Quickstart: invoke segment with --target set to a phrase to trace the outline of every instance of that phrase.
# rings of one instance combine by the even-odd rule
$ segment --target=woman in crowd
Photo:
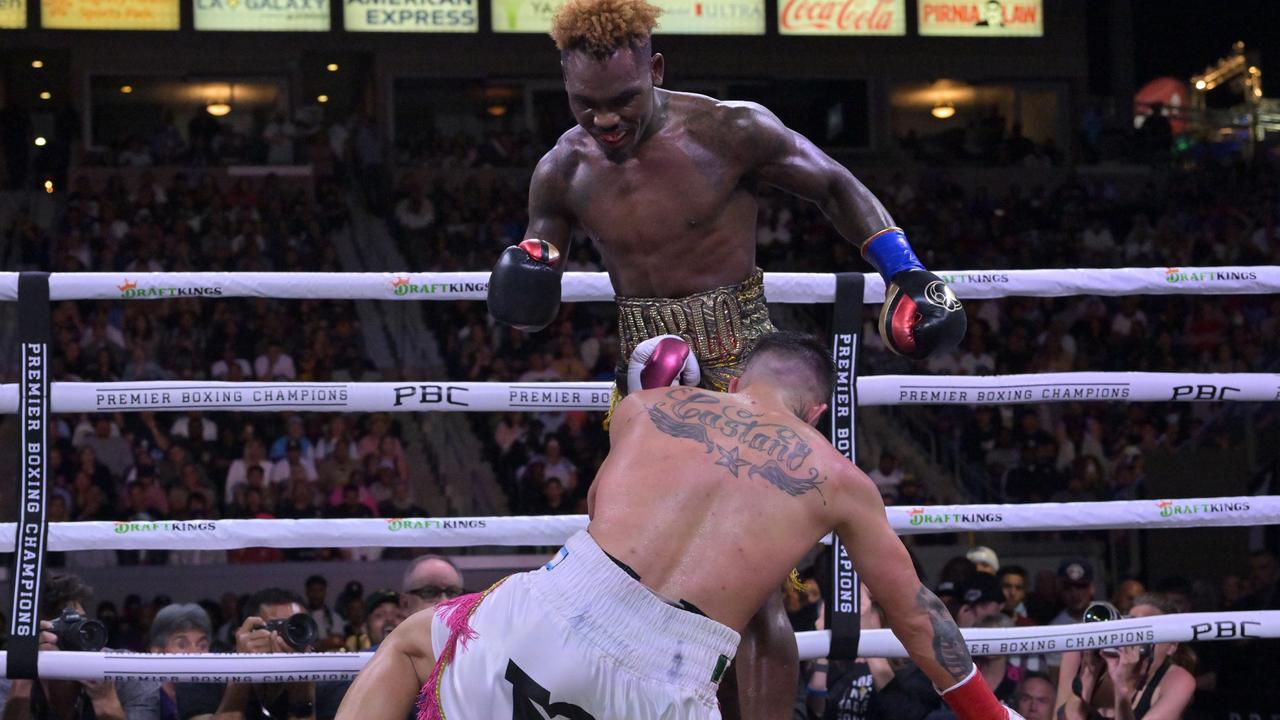
[[[1114,718],[1118,720],[1177,720],[1191,703],[1195,689],[1194,667],[1196,654],[1187,646],[1175,643],[1157,643],[1108,650],[1065,653],[1060,670],[1058,694],[1058,717],[1068,720],[1091,720],[1095,718]],[[1151,593],[1137,597],[1130,617],[1149,617],[1178,612],[1176,608],[1163,594]]]

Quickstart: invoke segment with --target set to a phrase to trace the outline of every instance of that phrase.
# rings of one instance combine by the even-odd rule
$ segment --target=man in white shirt
[[[882,451],[878,466],[867,475],[883,494],[886,490],[896,495],[898,487],[901,483],[905,473],[898,465],[898,460],[894,454],[886,450]]]
[[[277,380],[295,380],[297,376],[296,369],[293,359],[288,354],[284,353],[282,346],[277,342],[271,342],[266,353],[256,358],[254,368],[257,379],[266,381]]]
[[[224,490],[224,502],[230,506],[234,497],[234,487],[247,483],[247,472],[249,467],[256,466],[260,468],[264,478],[269,477],[273,465],[266,459],[266,452],[263,443],[255,438],[247,442],[244,458],[234,460],[228,470]]]
[[[170,435],[174,437],[191,439],[193,435],[198,435],[200,440],[207,442],[213,442],[217,440],[218,430],[216,423],[210,419],[203,416],[201,411],[190,411],[185,415],[175,420],[170,429]]]

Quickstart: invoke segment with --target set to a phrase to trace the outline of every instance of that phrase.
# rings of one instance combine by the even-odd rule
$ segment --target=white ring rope
[[[612,383],[602,382],[546,382],[524,383],[482,382],[271,382],[147,381],[139,382],[54,382],[50,391],[53,413],[201,410],[265,412],[288,411],[349,412],[400,412],[601,411],[608,408]],[[857,377],[857,405],[864,406],[919,404],[964,405],[1091,401],[1159,402],[1174,401],[1280,401],[1280,373],[1220,373],[1075,372],[984,376],[880,375]],[[19,384],[0,384],[0,413],[16,414],[19,406]]]
[[[255,683],[345,680],[353,677],[370,659],[373,653],[247,654],[159,654],[54,651],[38,653],[38,668],[41,679],[95,680],[142,679],[176,682],[244,682]],[[1269,639],[1280,638],[1280,611],[1195,613],[1127,619],[1113,622],[997,629],[965,629],[961,631],[973,656],[1036,654],[1153,643]],[[864,657],[907,658],[906,650],[889,629],[874,629],[861,632],[859,654]],[[828,655],[830,631],[796,632],[800,660],[818,659]],[[0,651],[0,667],[7,661],[6,653]]]
[[[252,547],[298,548],[321,547],[401,547],[558,546],[589,523],[586,515],[353,519],[240,519],[173,521],[56,522],[48,525],[48,551],[111,550],[213,550]],[[1028,531],[1175,528],[1280,525],[1280,496],[1244,496],[1240,497],[1060,503],[897,506],[885,508],[891,527],[900,535],[968,531],[1005,532]],[[14,551],[15,523],[0,523],[0,552]]]
[[[481,272],[296,273],[284,272],[51,273],[49,279],[51,301],[70,300],[166,299],[182,297],[255,297],[284,299],[485,300],[489,273]],[[1280,266],[1224,266],[1216,267],[996,270],[935,271],[960,297],[974,299],[1019,296],[1053,297],[1079,295],[1118,296],[1136,294],[1185,295],[1263,294],[1280,292]],[[835,275],[828,273],[765,273],[765,294],[770,303],[829,303],[835,300]],[[562,300],[566,302],[612,302],[616,296],[606,273],[567,272],[564,276]],[[878,274],[865,273],[864,303],[881,303],[884,297],[884,282]],[[0,273],[0,301],[17,300],[17,273]]]
[[[1158,643],[1218,640],[1267,639],[1280,638],[1280,611],[1191,613],[1135,618],[1110,622],[1006,628],[961,630],[973,656],[1034,654]],[[906,658],[908,653],[890,630],[863,630],[859,643],[859,655],[867,657]],[[814,659],[827,656],[831,631],[797,632],[800,659]]]

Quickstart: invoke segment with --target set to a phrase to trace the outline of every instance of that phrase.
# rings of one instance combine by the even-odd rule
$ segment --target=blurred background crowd
[[[173,287],[162,299],[132,300],[140,273],[167,271],[410,272],[482,271],[525,232],[528,179],[534,164],[571,124],[555,59],[544,37],[487,34],[398,46],[398,37],[352,39],[344,51],[296,32],[264,44],[251,33],[221,33],[217,78],[187,29],[151,42],[170,51],[171,71],[143,51],[92,33],[4,31],[0,55],[0,269],[112,273],[121,299],[52,304],[54,381],[612,381],[620,352],[613,304],[565,303],[555,324],[534,335],[495,325],[482,303],[238,299]],[[764,38],[735,38],[731,63],[715,39],[663,37],[672,88],[764,103],[847,166],[887,207],[930,269],[982,273],[1039,268],[1164,268],[1172,286],[1186,267],[1280,265],[1280,112],[1252,78],[1275,41],[1245,33],[1249,48],[1230,46],[1266,3],[1234,3],[1198,20],[1202,32],[1169,35],[1165,3],[1045,1],[1047,33],[1038,39],[957,40],[943,53],[932,38],[900,37],[902,55],[852,47],[847,57]],[[583,514],[585,498],[609,446],[599,412],[428,413],[172,411],[58,415],[50,456],[49,521],[202,522],[233,518],[381,518]],[[1274,403],[1059,403],[861,408],[857,459],[889,504],[1076,502],[1275,494],[1280,466]],[[110,647],[143,652],[253,652],[258,621],[306,613],[318,623],[316,650],[369,650],[405,615],[496,579],[468,564],[495,549],[366,548],[52,552],[46,619],[77,607],[106,624]],[[963,628],[1078,622],[1090,600],[1108,599],[1126,614],[1280,608],[1280,532],[1265,529],[921,534],[905,537],[925,584],[938,592]],[[879,306],[866,307],[859,374],[983,375],[1085,371],[1280,372],[1280,295],[1168,295],[1107,297],[1019,297],[967,302],[969,333],[957,352],[914,364],[884,350],[875,329]],[[807,664],[797,686],[796,719],[943,718],[906,666],[866,660]],[[868,271],[857,251],[811,203],[759,187],[757,265],[772,272]],[[1274,647],[1202,643],[1155,649],[1186,672],[1195,694],[1178,713],[1207,718],[1269,684]],[[50,699],[82,696],[102,716],[192,718],[244,699],[232,688],[127,685],[51,689]],[[1031,720],[1048,720],[1063,663],[1101,667],[1098,656],[981,658],[980,669],[999,695]],[[828,559],[816,550],[787,606],[797,631],[819,627]],[[777,326],[825,334],[831,323],[829,307],[776,305],[770,309]],[[1,381],[16,381],[16,321],[12,302],[0,306]],[[592,239],[579,232],[565,252],[568,271],[605,270]],[[224,591],[186,585],[188,565],[211,571],[235,564]],[[16,468],[17,423],[0,417],[0,467]],[[319,718],[332,717],[342,686],[312,687]],[[1199,70],[1232,47],[1211,69],[1247,74],[1228,81]],[[864,592],[863,626],[880,622],[873,598]],[[13,475],[0,473],[0,497],[17,493]],[[526,548],[522,560],[536,564],[544,548]],[[0,521],[13,520],[14,505],[0,502]]]

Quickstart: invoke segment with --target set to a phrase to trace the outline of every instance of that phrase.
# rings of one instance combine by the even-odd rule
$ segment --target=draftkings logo
[[[217,530],[217,523],[213,521],[195,521],[191,522],[173,521],[114,521],[114,531],[117,534],[166,532],[212,532]]]
[[[156,287],[140,288],[137,281],[125,278],[123,283],[115,286],[119,290],[121,299],[150,298],[196,297],[219,297],[223,295],[223,288],[215,286],[205,287]]]
[[[1185,270],[1171,267],[1165,269],[1165,280],[1169,283],[1202,282],[1252,281],[1258,279],[1255,271],[1225,271]]]
[[[1005,273],[974,273],[959,273],[943,274],[939,275],[940,279],[944,282],[951,285],[960,284],[1008,284],[1010,281],[1010,276]]]
[[[1002,513],[928,513],[925,508],[916,507],[908,510],[909,524],[913,526],[927,525],[932,526],[969,525],[999,523],[1003,522]]]
[[[398,518],[388,518],[387,523],[387,529],[392,532],[397,532],[402,530],[423,529],[483,529],[487,524],[485,520],[458,519],[454,520],[446,519]]]
[[[1247,501],[1227,502],[1210,502],[1192,503],[1180,502],[1173,500],[1163,500],[1156,503],[1162,517],[1186,516],[1193,515],[1246,512],[1250,510],[1250,505]]]
[[[429,283],[419,284],[411,282],[409,277],[401,275],[391,279],[388,284],[394,296],[450,294],[457,294],[487,292],[487,283],[483,282],[448,283]]]

